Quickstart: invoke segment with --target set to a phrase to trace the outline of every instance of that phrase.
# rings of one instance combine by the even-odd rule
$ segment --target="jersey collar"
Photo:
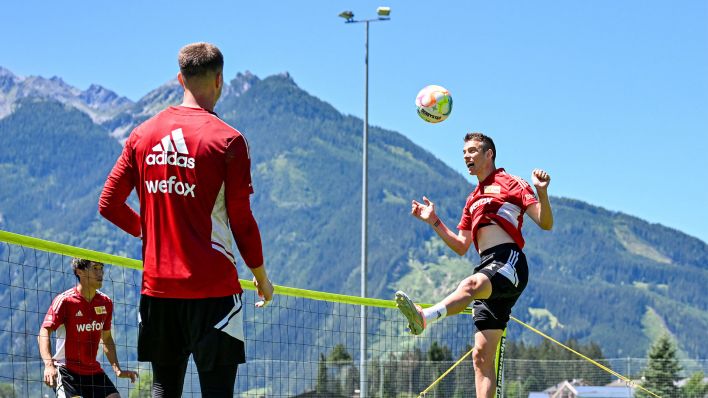
[[[488,176],[482,181],[479,184],[479,186],[487,185],[492,182],[493,182],[495,177],[499,174],[505,171],[504,168],[497,168]]]

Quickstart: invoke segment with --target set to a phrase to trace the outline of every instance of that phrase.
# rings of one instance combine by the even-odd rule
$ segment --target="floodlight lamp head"
[[[391,10],[391,9],[392,8],[383,6],[377,8],[377,14],[379,17],[379,19],[389,19]]]
[[[354,13],[351,11],[342,11],[338,16],[345,19],[347,23],[348,22],[353,22]]]

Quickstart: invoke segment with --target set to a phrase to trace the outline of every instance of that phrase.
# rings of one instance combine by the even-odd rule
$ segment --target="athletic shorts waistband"
[[[498,251],[512,249],[512,250],[521,251],[521,250],[517,244],[512,242],[508,242],[510,243],[503,243],[492,247],[487,249],[480,253],[480,257],[486,256]]]

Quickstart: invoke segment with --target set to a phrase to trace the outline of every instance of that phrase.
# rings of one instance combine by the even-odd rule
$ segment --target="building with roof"
[[[574,380],[570,381],[565,381],[542,392],[530,392],[528,398],[634,398],[634,388],[626,385],[591,386],[585,385],[579,380]]]

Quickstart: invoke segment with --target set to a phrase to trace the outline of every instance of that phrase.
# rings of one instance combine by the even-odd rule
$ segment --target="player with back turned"
[[[107,180],[100,198],[99,210],[102,215],[127,232],[143,240],[143,274],[139,314],[138,359],[153,364],[153,397],[181,397],[188,359],[192,354],[198,371],[202,397],[232,397],[238,365],[245,362],[242,301],[242,288],[239,282],[235,255],[232,248],[236,246],[254,278],[254,283],[263,300],[256,305],[263,306],[273,298],[273,287],[266,273],[259,230],[250,208],[250,196],[253,192],[250,170],[251,162],[247,141],[241,133],[221,120],[213,111],[223,88],[223,56],[217,47],[208,43],[195,43],[183,47],[178,54],[179,70],[178,79],[184,90],[183,104],[169,107],[134,129]],[[140,200],[140,216],[125,203],[134,188]]]

